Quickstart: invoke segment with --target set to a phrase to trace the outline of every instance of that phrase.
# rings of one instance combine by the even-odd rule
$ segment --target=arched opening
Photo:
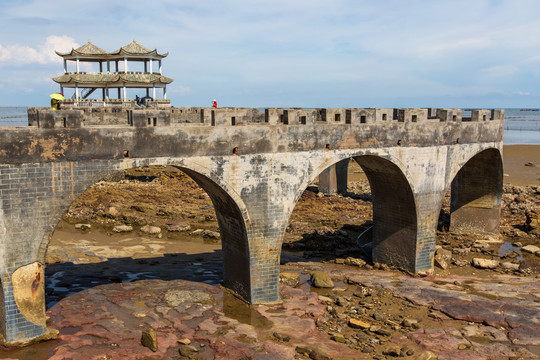
[[[450,225],[450,230],[455,233],[481,233],[498,234],[500,221],[499,217],[502,192],[503,170],[501,155],[499,149],[487,149],[475,155],[458,171],[451,184]]]
[[[411,271],[415,271],[417,223],[415,200],[408,181],[399,167],[390,161],[377,156],[368,155],[354,158],[363,168],[369,181],[373,197],[373,261],[383,263]]]
[[[293,253],[301,251],[307,256],[325,258],[324,252],[333,253],[335,257],[359,256],[377,263],[386,264],[413,271],[416,259],[416,209],[413,193],[407,180],[400,168],[389,160],[373,155],[354,156],[355,162],[349,162],[349,174],[354,173],[354,167],[359,165],[365,175],[364,180],[349,182],[349,189],[341,195],[327,197],[317,191],[322,190],[312,185],[307,187],[297,203],[291,216],[284,240],[284,249]],[[367,236],[357,237],[369,229]],[[372,240],[370,244],[366,244],[369,238]]]
[[[451,266],[455,266],[452,273],[469,274],[473,258],[480,257],[479,253],[489,256],[491,260],[501,255],[505,256],[508,251],[513,255],[518,256],[518,254],[512,252],[513,246],[509,243],[503,245],[503,240],[499,238],[499,231],[502,189],[502,159],[498,149],[487,149],[471,157],[460,169],[456,169],[453,175],[449,173],[451,181],[442,199],[437,228],[437,248],[434,259],[435,270],[446,270]]]
[[[250,299],[249,263],[247,239],[243,213],[232,197],[217,184],[207,177],[193,170],[178,166],[153,166],[129,169],[113,179],[96,183],[75,201],[58,227],[50,243],[47,258],[48,304],[51,297],[58,300],[70,293],[107,282],[125,282],[142,279],[181,279],[215,284],[222,282],[246,299]]]

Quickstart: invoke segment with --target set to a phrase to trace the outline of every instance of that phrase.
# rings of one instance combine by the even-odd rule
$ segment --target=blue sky
[[[116,50],[134,40],[151,49],[170,53],[163,63],[163,74],[176,80],[166,89],[173,106],[208,106],[215,97],[220,106],[351,107],[540,107],[540,2],[533,0],[430,0],[333,0],[283,0],[261,1],[233,0],[209,1],[128,1],[96,0],[86,2],[57,0],[53,1],[3,0],[0,13],[0,106],[48,106],[48,95],[60,89],[51,79],[63,71],[62,61],[53,50],[68,51],[89,41],[107,51]]]

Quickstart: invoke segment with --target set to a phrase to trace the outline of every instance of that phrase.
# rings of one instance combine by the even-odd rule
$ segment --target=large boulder
[[[315,271],[310,274],[312,286],[316,287],[317,288],[333,288],[334,284],[329,274],[321,271]]]
[[[536,229],[540,228],[540,208],[534,208],[526,211],[526,222],[528,226],[532,229]]]
[[[484,269],[493,269],[499,266],[499,262],[500,261],[481,258],[473,258],[471,262],[472,265],[477,268]]]

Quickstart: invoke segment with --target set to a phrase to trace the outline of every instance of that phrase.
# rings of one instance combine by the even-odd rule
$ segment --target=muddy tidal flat
[[[74,203],[57,227],[48,247],[46,275],[47,314],[50,318],[50,326],[60,331],[59,339],[19,349],[0,349],[0,358],[27,359],[392,359],[540,359],[540,250],[540,177],[540,146],[507,146],[504,150],[505,171],[500,237],[466,236],[448,232],[449,193],[441,211],[437,236],[437,254],[434,275],[418,277],[372,262],[361,248],[369,239],[357,237],[372,225],[372,204],[369,184],[358,166],[350,165],[348,193],[340,195],[322,195],[314,182],[302,195],[292,215],[285,236],[281,261],[280,304],[249,306],[219,285],[223,278],[221,244],[214,210],[208,196],[186,175],[171,168],[158,167],[131,169],[121,179],[111,179],[95,184]],[[314,288],[311,275],[318,272],[328,275],[334,286],[329,288]]]

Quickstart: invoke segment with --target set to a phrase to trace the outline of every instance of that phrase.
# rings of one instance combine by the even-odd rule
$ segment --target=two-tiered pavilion
[[[60,85],[60,92],[64,93],[64,88],[73,88],[75,102],[84,101],[96,90],[101,89],[103,100],[109,100],[113,95],[111,90],[117,89],[117,98],[127,102],[127,88],[146,89],[146,95],[156,99],[156,88],[163,88],[163,99],[166,99],[166,86],[174,80],[162,75],[162,61],[169,53],[160,54],[155,50],[150,50],[133,40],[133,42],[113,52],[107,52],[88,41],[88,43],[67,53],[55,52],[64,59],[64,74],[52,79]],[[93,72],[89,73],[81,71],[81,66],[83,62],[99,63],[99,72]],[[130,64],[134,62],[143,62],[145,71],[130,71]],[[68,72],[68,61],[75,61],[75,72]],[[157,61],[158,69],[154,67]],[[110,67],[114,67],[113,72]]]

